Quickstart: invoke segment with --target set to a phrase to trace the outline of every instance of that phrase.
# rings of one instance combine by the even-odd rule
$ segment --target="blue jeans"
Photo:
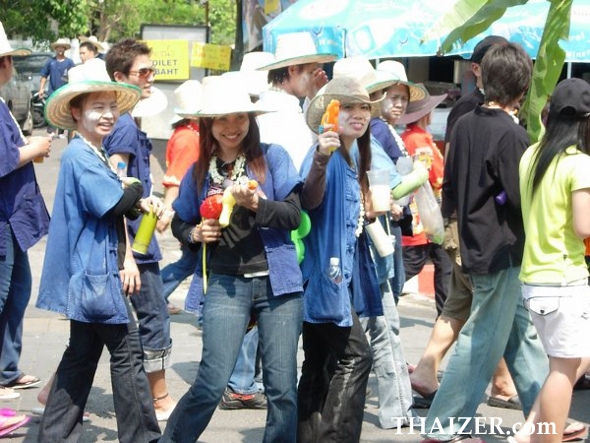
[[[163,286],[163,294],[166,301],[167,301],[176,288],[187,278],[194,274],[198,261],[198,251],[193,251],[181,244],[181,258],[177,261],[169,264],[160,270]]]
[[[160,430],[155,414],[148,379],[142,363],[142,350],[135,321],[131,320],[128,324],[105,324],[70,321],[70,342],[57,369],[40,426],[38,439],[39,443],[75,442],[80,440],[83,430],[83,414],[103,348],[106,346],[110,354],[111,381],[113,390],[113,400],[117,422],[118,440],[123,443],[158,442]],[[130,318],[132,314],[127,301]]]
[[[13,235],[10,225],[6,229],[7,253],[6,257],[0,257],[0,342],[2,346],[0,356],[0,385],[7,385],[19,379],[23,374],[18,368],[22,347],[23,317],[31,296],[32,284],[32,278],[27,251],[22,251]]]
[[[251,330],[246,333],[233,371],[228,384],[232,391],[241,394],[254,394],[263,390],[263,386],[261,386],[255,381],[256,371],[256,361],[259,339],[258,327],[254,326]]]
[[[166,303],[162,295],[162,280],[160,275],[158,263],[137,264],[140,272],[141,286],[140,292],[129,297],[137,315],[139,326],[139,334],[144,354],[144,364],[146,372],[150,373],[160,371],[170,367],[170,357],[172,345],[170,335],[170,319]]]
[[[479,275],[471,275],[473,286],[473,299],[470,317],[461,330],[453,353],[449,361],[443,378],[428,414],[425,425],[425,434],[430,438],[449,440],[456,436],[460,424],[450,422],[451,417],[473,417],[500,358],[504,356],[513,379],[523,407],[524,416],[527,417],[548,373],[548,360],[528,313],[522,303],[520,283],[518,277],[521,267],[513,267],[493,274]]]
[[[413,398],[409,375],[399,334],[400,330],[400,317],[390,287],[388,283],[381,283],[384,316],[361,318],[361,323],[369,333],[373,355],[373,368],[377,380],[379,405],[378,417],[381,428],[387,429],[407,424],[417,415],[412,408]]]
[[[263,442],[294,442],[297,426],[297,350],[302,321],[302,303],[301,292],[277,297],[273,296],[268,277],[249,278],[211,273],[209,280],[209,285],[204,304],[203,321],[203,352],[196,379],[185,395],[181,398],[168,421],[161,443],[194,443],[206,428],[223,394],[235,365],[251,314],[257,316],[263,371],[263,378],[268,404],[266,425]]]

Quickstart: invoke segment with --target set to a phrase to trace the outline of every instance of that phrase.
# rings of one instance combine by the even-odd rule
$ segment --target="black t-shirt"
[[[445,144],[449,143],[451,132],[457,121],[460,117],[475,109],[476,106],[484,103],[484,96],[479,88],[475,88],[472,92],[460,98],[453,107],[447,118],[447,125],[445,135]]]

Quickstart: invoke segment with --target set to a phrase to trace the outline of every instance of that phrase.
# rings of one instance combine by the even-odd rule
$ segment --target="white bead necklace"
[[[241,152],[235,160],[230,176],[226,177],[234,183],[238,178],[244,174],[246,160],[245,156]],[[219,173],[217,166],[218,157],[215,155],[213,155],[210,160],[208,172],[209,172],[212,182],[216,184],[221,186],[226,179]]]

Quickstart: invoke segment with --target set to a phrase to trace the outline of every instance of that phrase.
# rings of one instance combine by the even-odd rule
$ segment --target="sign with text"
[[[198,42],[192,42],[191,67],[198,67],[224,71],[229,71],[231,64],[231,49],[229,46],[209,44]]]
[[[189,64],[188,60],[189,48],[189,40],[145,40],[145,42],[152,50],[150,57],[155,70],[154,74],[157,81],[185,80],[189,79]]]

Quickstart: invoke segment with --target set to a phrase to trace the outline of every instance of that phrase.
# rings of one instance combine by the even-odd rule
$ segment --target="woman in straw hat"
[[[119,115],[130,110],[137,102],[141,94],[138,88],[111,82],[105,70],[90,69],[87,63],[71,70],[70,83],[51,95],[46,104],[46,119],[58,128],[76,129],[76,134],[62,155],[39,292],[37,307],[66,315],[70,320],[70,340],[55,375],[39,431],[39,442],[77,441],[81,438],[83,413],[103,347],[107,347],[111,356],[111,375],[119,441],[131,443],[157,441],[160,434],[147,378],[142,361],[142,351],[137,330],[127,297],[123,294],[120,274],[126,246],[124,216],[135,217],[139,216],[138,208],[148,212],[153,202],[149,199],[141,200],[142,186],[138,180],[118,177],[102,147],[102,139],[110,133]],[[164,207],[155,206],[159,215]]]
[[[301,303],[302,281],[294,246],[290,239],[290,231],[298,227],[300,220],[300,179],[287,152],[278,145],[261,143],[255,116],[264,110],[252,103],[246,89],[224,76],[203,81],[203,107],[197,114],[200,126],[200,158],[182,179],[179,196],[173,207],[177,211],[171,227],[175,236],[192,247],[208,251],[207,261],[208,283],[203,308],[203,355],[196,379],[187,393],[181,398],[169,419],[161,442],[195,442],[207,426],[221,398],[233,371],[251,316],[258,324],[265,389],[268,401],[266,428],[262,442],[295,442],[297,420],[297,348],[301,325],[302,307]],[[186,304],[188,310],[198,310],[205,289],[201,278],[203,270],[200,265],[196,270]],[[205,209],[215,209],[209,203],[221,195],[225,206],[221,216]]]
[[[10,343],[13,349],[2,349],[6,353],[15,356],[14,370],[18,364],[22,334],[22,320],[32,291],[32,280],[29,260],[27,251],[46,234],[49,220],[47,210],[38,186],[32,161],[37,157],[47,156],[51,150],[49,137],[33,137],[25,138],[4,100],[0,98],[0,123],[2,127],[2,135],[0,139],[0,154],[2,161],[0,168],[0,327],[6,336],[0,343],[0,347],[5,348]],[[29,50],[16,50],[12,48],[4,31],[2,23],[0,23],[0,85],[6,84],[11,78],[14,69],[12,56],[29,54]],[[0,417],[0,436],[8,434],[13,430],[27,423],[29,418],[7,409]],[[24,381],[28,382],[36,378],[16,370],[13,377],[2,380],[4,385],[14,385]],[[0,400],[16,399],[21,396],[10,387],[0,386]]]
[[[360,440],[367,383],[372,363],[371,350],[358,316],[368,317],[382,315],[381,296],[374,264],[370,256],[364,229],[366,207],[370,214],[367,171],[371,163],[370,132],[368,128],[372,110],[379,106],[379,100],[371,101],[368,93],[354,77],[340,77],[330,81],[322,92],[311,101],[307,116],[308,127],[318,133],[323,113],[332,99],[340,100],[339,127],[336,133],[330,124],[319,136],[317,145],[309,153],[302,166],[302,174],[306,179],[302,194],[302,206],[309,211],[312,227],[309,235],[304,239],[306,252],[302,268],[305,283],[304,302],[303,345],[305,356],[298,391],[298,442],[354,442]],[[332,279],[328,273],[330,265],[339,266],[340,274]],[[350,151],[356,140],[360,159],[355,160]]]

